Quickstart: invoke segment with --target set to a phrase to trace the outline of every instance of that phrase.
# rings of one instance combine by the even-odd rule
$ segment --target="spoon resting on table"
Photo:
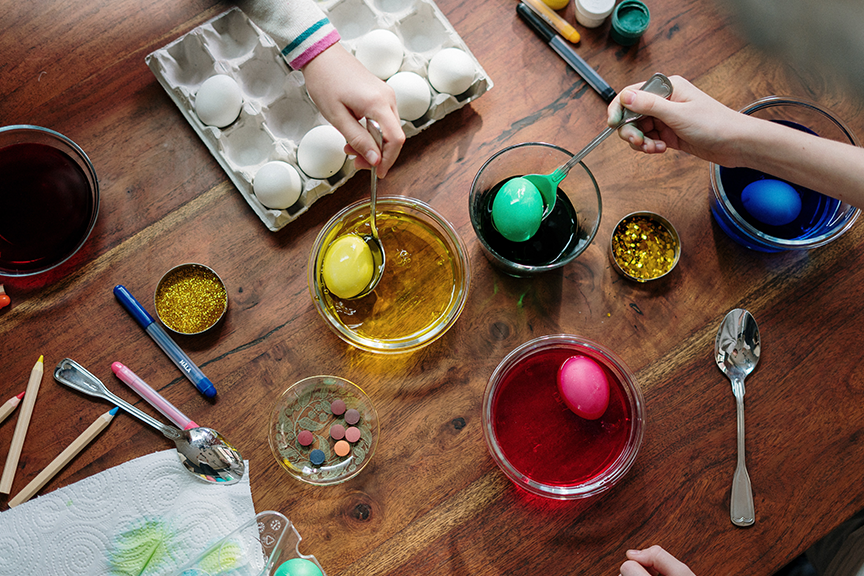
[[[160,431],[166,437],[175,442],[180,460],[188,472],[199,478],[208,482],[229,485],[240,481],[245,473],[245,464],[239,452],[216,431],[205,427],[195,427],[182,431],[172,426],[167,426],[110,392],[101,381],[73,360],[66,358],[57,365],[54,372],[54,377],[58,382],[87,395],[107,400],[132,415]]]
[[[736,402],[737,426],[737,462],[733,480],[730,504],[731,523],[744,528],[755,523],[755,510],[750,479],[745,464],[744,403],[745,388],[743,379],[755,370],[761,353],[761,341],[758,326],[752,315],[744,309],[734,309],[728,313],[722,322],[715,339],[715,360],[719,368],[729,377]]]
[[[617,125],[608,127],[565,163],[549,174],[530,174],[509,179],[497,193],[492,205],[492,219],[494,227],[507,239],[514,242],[525,242],[535,235],[539,228],[542,220],[550,214],[556,203],[558,185],[568,174],[570,170],[609,136],[623,126],[642,118],[642,115],[624,108],[621,121]],[[667,99],[671,96],[673,89],[671,81],[661,73],[656,73],[639,88]]]

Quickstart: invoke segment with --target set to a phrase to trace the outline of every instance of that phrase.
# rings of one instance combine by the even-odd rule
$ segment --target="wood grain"
[[[605,126],[604,102],[516,17],[514,0],[439,0],[439,5],[496,84],[487,94],[410,139],[378,193],[418,198],[442,213],[465,239],[471,261],[471,291],[463,314],[447,335],[417,353],[386,358],[350,348],[330,332],[313,308],[306,282],[306,262],[317,232],[333,213],[368,194],[368,177],[356,177],[278,233],[267,232],[144,64],[145,56],[233,5],[216,0],[95,0],[87,4],[0,1],[4,49],[0,64],[0,124],[40,124],[71,137],[89,154],[99,176],[102,196],[99,222],[82,252],[56,271],[27,279],[2,278],[13,304],[0,312],[0,399],[17,394],[39,353],[50,371],[65,356],[79,361],[124,399],[157,415],[112,376],[110,363],[124,362],[187,415],[233,439],[249,462],[255,509],[275,509],[289,516],[303,537],[303,552],[315,554],[329,574],[419,574],[488,575],[615,573],[627,549],[659,543],[701,574],[770,574],[864,505],[864,374],[860,288],[864,278],[861,224],[831,245],[805,253],[762,254],[746,250],[728,239],[710,218],[708,164],[676,152],[646,158],[612,137],[585,160],[603,190],[603,217],[597,238],[584,254],[563,270],[530,280],[503,277],[484,259],[468,218],[467,197],[474,174],[490,155],[509,144],[541,139],[577,151]],[[578,333],[615,351],[633,370],[648,402],[645,442],[632,470],[613,490],[595,499],[573,502],[546,501],[518,491],[495,466],[484,444],[480,406],[488,377],[505,354],[529,339],[551,333]],[[652,23],[639,45],[623,49],[608,38],[609,25],[584,30],[577,51],[616,89],[642,81],[656,71],[682,75],[736,110],[769,93],[820,101],[864,136],[864,102],[843,91],[821,71],[807,71],[760,52],[736,34],[732,18],[704,0],[669,0],[651,3]],[[280,470],[267,445],[268,408],[286,386],[314,374],[336,374],[360,384],[375,402],[381,419],[381,444],[370,466],[350,482],[325,489],[299,484]],[[224,322],[205,336],[176,339],[220,391],[215,402],[203,399],[114,300],[111,288],[122,283],[148,307],[160,275],[180,262],[203,262],[221,274],[230,295]],[[747,307],[759,322],[765,348],[759,367],[746,384],[747,451],[758,519],[752,528],[738,529],[728,521],[728,499],[735,462],[735,413],[731,388],[712,360],[714,334],[725,313],[735,307]],[[682,261],[666,281],[646,286],[628,283],[610,268],[607,251],[612,227],[624,214],[645,209],[661,213],[676,226],[683,244]],[[23,451],[11,493],[21,489],[106,408],[46,379],[31,427],[53,432],[29,437]],[[122,415],[41,491],[54,490],[136,457],[172,446],[157,433]],[[0,425],[0,446],[10,445],[12,425]]]

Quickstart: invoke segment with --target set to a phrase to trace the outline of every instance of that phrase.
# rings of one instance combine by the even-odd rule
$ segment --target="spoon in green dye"
[[[522,242],[531,238],[537,231],[543,218],[547,217],[555,206],[558,184],[566,177],[570,170],[609,136],[623,126],[639,119],[643,116],[624,108],[621,121],[617,125],[608,127],[572,158],[549,174],[531,174],[510,179],[501,188],[493,201],[492,210],[492,219],[496,229],[508,240]],[[656,73],[639,89],[667,98],[671,96],[673,88],[671,81],[661,73]]]

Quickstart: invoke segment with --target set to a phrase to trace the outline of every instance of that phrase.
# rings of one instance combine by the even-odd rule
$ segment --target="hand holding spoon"
[[[566,177],[570,170],[609,136],[623,126],[639,119],[643,116],[624,107],[621,121],[615,126],[606,128],[586,146],[569,160],[549,174],[530,174],[508,180],[497,193],[492,206],[492,221],[498,231],[507,239],[516,242],[522,242],[532,238],[539,228],[542,219],[547,217],[555,206],[558,184]],[[671,81],[664,74],[656,73],[639,89],[667,98],[671,96],[673,88]]]
[[[245,464],[240,454],[217,432],[209,428],[199,427],[181,431],[174,427],[165,425],[110,392],[101,381],[73,360],[66,358],[57,365],[54,372],[54,377],[58,382],[87,395],[107,400],[160,431],[163,435],[175,442],[180,460],[190,473],[206,481],[216,483],[230,485],[241,480],[245,472]]]
[[[756,368],[761,352],[761,343],[759,330],[755,320],[747,310],[735,309],[728,313],[721,324],[715,340],[715,360],[718,366],[730,379],[737,409],[737,464],[733,479],[730,506],[731,522],[736,525],[744,527],[752,525],[755,521],[755,511],[750,480],[745,465],[744,406],[745,385],[743,380]]]

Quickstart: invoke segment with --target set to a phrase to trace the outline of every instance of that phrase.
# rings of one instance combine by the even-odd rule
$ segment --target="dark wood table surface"
[[[25,279],[1,278],[14,303],[0,312],[0,402],[23,390],[34,361],[44,353],[46,372],[12,490],[14,495],[106,408],[55,383],[49,375],[59,359],[73,357],[106,381],[115,393],[156,414],[111,376],[110,363],[121,359],[194,420],[218,429],[235,442],[249,461],[255,510],[279,510],[291,519],[328,574],[615,574],[628,548],[661,544],[701,574],[771,574],[864,505],[864,379],[861,290],[864,274],[863,228],[860,223],[838,241],[814,251],[767,254],[748,251],[727,238],[710,217],[708,164],[677,152],[646,158],[612,137],[586,160],[603,190],[603,217],[597,239],[581,257],[559,272],[527,280],[505,277],[486,262],[470,224],[466,202],[472,178],[485,159],[506,145],[541,139],[576,151],[604,127],[606,106],[598,96],[516,17],[514,0],[476,3],[440,0],[439,6],[496,83],[490,92],[409,140],[380,193],[415,197],[430,204],[452,222],[469,247],[472,274],[469,300],[457,324],[443,337],[418,353],[385,357],[352,349],[330,332],[314,309],[306,283],[307,258],[316,234],[332,213],[368,194],[368,179],[362,172],[278,233],[270,232],[253,213],[144,63],[145,56],[233,5],[215,0],[96,0],[84,3],[0,0],[0,124],[34,124],[60,131],[81,145],[97,168],[102,193],[100,217],[86,246],[60,270]],[[480,405],[488,377],[505,354],[530,339],[555,332],[583,335],[617,352],[635,373],[647,401],[646,437],[634,466],[621,483],[599,498],[565,503],[532,497],[514,487],[497,468],[484,445]],[[657,71],[684,76],[731,107],[740,108],[760,97],[779,93],[819,101],[864,136],[863,104],[822,76],[763,54],[736,35],[731,19],[706,0],[651,2],[652,24],[638,46],[623,49],[608,38],[609,23],[584,33],[577,50],[617,90]],[[272,402],[288,384],[315,374],[339,375],[360,384],[375,401],[381,420],[381,443],[370,467],[345,484],[320,489],[300,483],[283,472],[267,447],[267,417]],[[111,295],[114,284],[123,284],[147,303],[164,271],[189,260],[212,266],[227,283],[231,305],[225,319],[212,334],[177,340],[219,388],[218,400],[208,403],[181,375]],[[735,528],[729,521],[729,491],[735,463],[735,408],[730,386],[712,359],[714,337],[723,315],[736,306],[752,311],[762,331],[763,356],[747,387],[747,449],[758,520],[750,529]],[[684,248],[681,263],[666,280],[647,286],[626,282],[609,266],[607,242],[614,223],[628,212],[647,209],[662,213],[678,228]],[[120,417],[40,493],[45,493],[172,444],[131,417]],[[0,426],[0,454],[5,455],[15,425],[12,417]]]

